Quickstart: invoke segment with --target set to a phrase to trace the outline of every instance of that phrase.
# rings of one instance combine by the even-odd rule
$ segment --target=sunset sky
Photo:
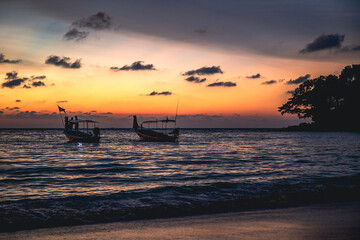
[[[322,75],[339,74],[346,65],[360,64],[360,2],[347,0],[259,1],[226,0],[222,1],[188,0],[176,1],[164,0],[94,1],[0,0],[0,128],[13,127],[61,127],[57,104],[64,108],[69,114],[101,121],[101,127],[131,127],[131,115],[137,114],[141,119],[167,116],[174,117],[178,101],[179,127],[282,127],[299,123],[296,116],[282,116],[277,110],[291,95],[287,92],[295,89],[302,81]]]

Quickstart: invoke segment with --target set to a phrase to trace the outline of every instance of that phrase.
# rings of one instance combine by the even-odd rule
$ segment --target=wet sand
[[[321,204],[301,207],[232,213],[186,217],[166,219],[159,219],[123,222],[54,228],[32,230],[9,233],[0,233],[0,239],[45,239],[49,240],[72,239],[208,239],[283,239],[360,239],[360,203],[347,203]]]

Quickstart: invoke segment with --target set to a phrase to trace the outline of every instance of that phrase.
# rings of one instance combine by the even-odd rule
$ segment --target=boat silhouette
[[[69,121],[66,111],[65,110],[65,109],[58,106],[61,119],[64,127],[64,131],[63,131],[65,135],[70,142],[99,142],[100,138],[100,129],[96,125],[98,122],[91,120],[87,119],[83,120],[78,119],[76,115],[74,120],[72,117]],[[88,130],[92,128],[89,128],[89,124],[93,124],[92,132]],[[64,121],[62,117],[61,112],[65,113]],[[82,128],[79,128],[80,125],[82,125]]]
[[[83,125],[82,132],[78,129],[71,129],[73,128],[64,129],[64,133],[70,142],[99,142],[100,138],[100,129],[94,125],[98,122],[91,120],[71,120],[69,121],[70,125],[72,123],[76,126],[78,123],[80,126],[81,122]],[[89,131],[89,123],[90,123],[94,124],[93,132]]]
[[[133,128],[142,141],[164,142],[177,142],[179,137],[179,129],[176,125],[176,120],[168,119],[168,118],[160,120],[145,121],[140,124],[141,125],[138,124],[136,115],[134,116],[133,117]],[[150,124],[148,125],[155,124],[156,126],[156,130],[150,128],[146,128],[142,126],[145,124]],[[170,131],[167,127],[168,122],[169,123],[175,123],[175,126]],[[162,128],[157,128],[158,124],[162,124]]]

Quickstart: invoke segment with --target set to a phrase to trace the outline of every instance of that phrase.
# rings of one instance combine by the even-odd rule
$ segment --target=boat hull
[[[161,142],[177,142],[178,140],[179,135],[177,134],[166,134],[158,132],[153,131],[148,129],[137,129],[135,131],[142,141]]]
[[[70,133],[66,132],[64,133],[67,138],[70,142],[99,142],[101,137],[96,135],[84,134]]]

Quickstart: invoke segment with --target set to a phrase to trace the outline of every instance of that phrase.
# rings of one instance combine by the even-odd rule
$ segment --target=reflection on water
[[[360,133],[308,133],[268,132],[233,130],[183,130],[178,143],[166,143],[140,142],[133,130],[103,130],[101,143],[68,143],[60,130],[1,130],[0,136],[0,216],[9,224],[22,214],[28,217],[29,221],[35,217],[41,223],[38,213],[47,219],[58,219],[51,224],[57,225],[64,211],[77,217],[80,222],[92,216],[92,221],[107,221],[129,216],[145,217],[164,212],[162,208],[179,210],[167,211],[173,215],[224,209],[228,210],[254,207],[258,204],[265,208],[271,198],[275,203],[294,201],[302,198],[308,201],[319,198],[316,193],[323,194],[344,195],[344,189],[352,189],[359,185],[360,155]],[[119,214],[115,216],[107,214],[108,211]],[[276,200],[280,195],[282,200]],[[41,209],[35,204],[41,204]],[[212,204],[217,204],[215,209]]]

